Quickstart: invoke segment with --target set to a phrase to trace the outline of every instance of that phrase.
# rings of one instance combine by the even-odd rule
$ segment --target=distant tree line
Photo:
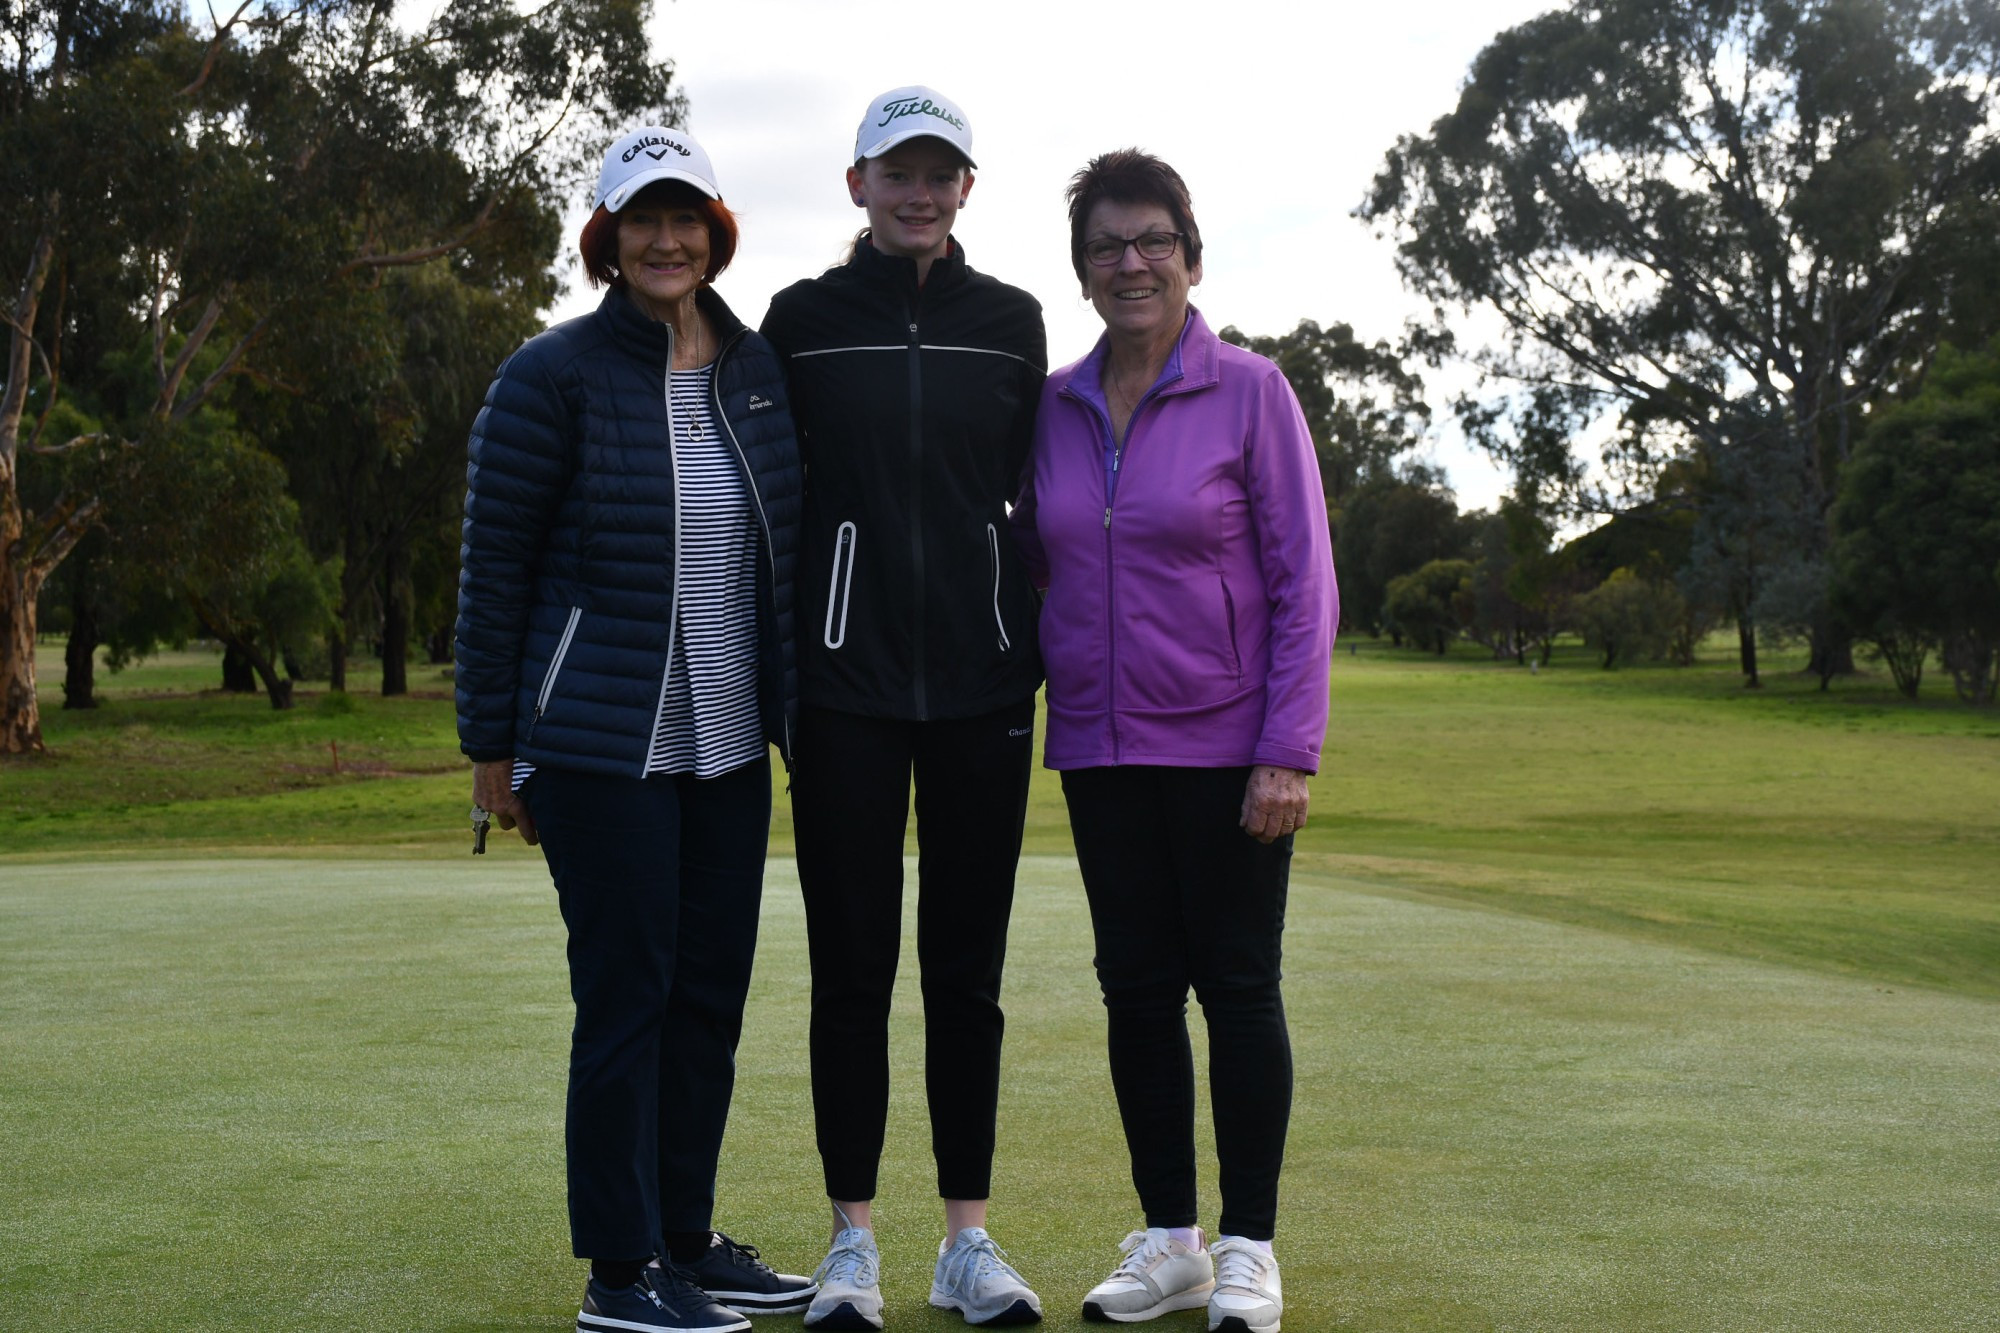
[[[341,688],[352,651],[380,652],[385,692],[400,691],[410,651],[448,652],[466,428],[492,370],[551,302],[561,200],[614,124],[680,113],[669,66],[649,53],[646,0],[567,0],[527,7],[496,0],[450,0],[417,26],[405,26],[391,0],[240,0],[232,10],[192,10],[173,0],[0,0],[0,333],[6,349],[0,396],[0,754],[41,748],[32,654],[40,627],[68,633],[65,707],[91,707],[96,650],[118,662],[197,634],[225,645],[224,680],[289,706],[293,680],[322,676]]]

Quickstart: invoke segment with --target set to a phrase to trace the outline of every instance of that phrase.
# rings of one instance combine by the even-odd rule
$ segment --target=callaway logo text
[[[654,146],[658,146],[676,153],[683,157],[691,157],[691,150],[679,143],[659,136],[645,136],[629,147],[622,155],[621,161],[629,162],[642,151]],[[664,156],[665,152],[648,152],[648,156],[657,161]]]

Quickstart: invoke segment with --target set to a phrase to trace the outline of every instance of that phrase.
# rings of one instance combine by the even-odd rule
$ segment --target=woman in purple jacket
[[[1272,362],[1219,340],[1187,298],[1201,274],[1201,239],[1182,178],[1160,159],[1129,149],[1094,158],[1068,188],[1073,268],[1107,328],[1089,356],[1050,375],[1043,391],[1028,485],[1012,517],[1024,557],[1047,598],[1039,626],[1047,676],[1046,764],[1060,772],[1094,925],[1097,969],[1107,1008],[1110,1067],[1146,1225],[1126,1238],[1122,1262],[1083,1302],[1086,1319],[1132,1321],[1207,1304],[1211,1331],[1266,1333],[1278,1329],[1283,1299],[1271,1242],[1293,1076],[1280,989],[1281,941],[1293,832],[1304,825],[1328,716],[1328,668],[1338,608],[1324,503],[1311,439],[1291,387]],[[1212,1247],[1197,1223],[1193,1065],[1184,1012],[1191,985],[1206,1020],[1223,1211]]]

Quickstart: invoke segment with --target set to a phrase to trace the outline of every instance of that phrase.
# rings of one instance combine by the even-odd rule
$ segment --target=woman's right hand
[[[474,762],[473,767],[474,804],[488,811],[501,830],[518,829],[526,844],[535,845],[538,841],[535,825],[526,805],[512,787],[512,759],[501,761]]]

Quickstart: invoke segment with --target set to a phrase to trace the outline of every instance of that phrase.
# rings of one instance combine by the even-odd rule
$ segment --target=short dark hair
[[[702,280],[710,283],[728,266],[737,248],[739,229],[735,216],[725,205],[685,182],[665,179],[646,186],[624,204],[624,208],[689,208],[702,217],[708,230],[710,255]],[[593,287],[623,288],[625,280],[616,267],[618,216],[600,205],[586,222],[579,235],[579,248],[586,276]]]
[[[1171,166],[1155,156],[1133,147],[1098,155],[1072,177],[1066,192],[1069,213],[1072,263],[1079,282],[1088,285],[1084,248],[1090,212],[1099,202],[1107,200],[1128,205],[1152,204],[1162,208],[1172,217],[1176,229],[1184,233],[1183,254],[1189,270],[1201,261],[1202,244],[1185,181]]]

